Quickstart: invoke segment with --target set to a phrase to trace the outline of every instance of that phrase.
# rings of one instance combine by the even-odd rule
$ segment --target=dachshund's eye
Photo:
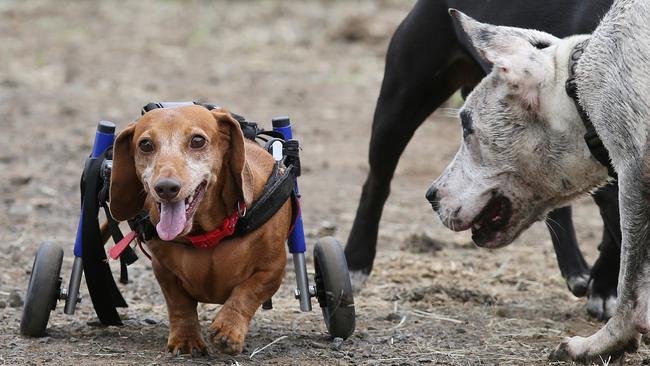
[[[149,153],[154,151],[154,147],[153,142],[149,139],[142,139],[138,144],[140,150],[145,153]]]
[[[206,141],[205,137],[198,135],[194,135],[191,139],[190,143],[190,147],[194,149],[198,149],[203,147],[205,145]]]

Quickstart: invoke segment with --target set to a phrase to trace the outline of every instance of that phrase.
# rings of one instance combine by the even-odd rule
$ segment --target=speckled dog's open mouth
[[[510,200],[506,197],[496,193],[488,202],[481,212],[476,217],[471,224],[472,239],[477,245],[482,246],[494,240],[498,233],[507,226],[512,215],[512,205]]]
[[[158,202],[158,206],[160,214],[160,219],[156,227],[158,235],[162,240],[169,241],[174,239],[188,228],[198,207],[204,196],[206,189],[207,181],[202,181],[195,189],[193,193],[184,199],[181,199],[175,202]]]

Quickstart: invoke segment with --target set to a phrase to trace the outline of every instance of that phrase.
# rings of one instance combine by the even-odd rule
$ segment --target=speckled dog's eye
[[[470,112],[466,110],[464,110],[460,113],[460,117],[463,131],[463,138],[466,138],[474,132],[473,127],[473,122],[472,117]]]
[[[149,153],[154,151],[154,146],[153,142],[149,139],[142,139],[138,144],[139,149],[143,152],[145,153]]]
[[[205,145],[206,141],[205,137],[198,135],[194,135],[191,139],[190,143],[190,147],[194,149],[198,149],[203,147]]]

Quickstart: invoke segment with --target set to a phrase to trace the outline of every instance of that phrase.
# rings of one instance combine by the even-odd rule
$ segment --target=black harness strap
[[[128,307],[117,287],[109,266],[104,248],[101,244],[101,236],[98,217],[99,207],[98,197],[103,185],[100,173],[105,154],[100,158],[87,160],[81,182],[81,191],[83,211],[82,236],[82,256],[83,268],[89,293],[95,310],[101,323],[105,325],[122,325],[121,320],[115,307]]]
[[[291,196],[292,200],[292,204],[295,204],[294,179],[294,167],[290,166],[281,171],[276,164],[265,186],[261,196],[246,210],[246,214],[238,219],[235,235],[244,235],[257,229],[267,222],[286,202]],[[294,206],[293,214],[297,215],[296,210]]]
[[[103,178],[103,185],[98,195],[98,200],[100,204],[104,209],[105,215],[107,221],[110,234],[115,243],[117,243],[122,240],[124,236],[119,228],[119,223],[115,220],[113,218],[110,212],[108,203],[110,182],[110,168],[107,169],[103,168],[101,174]],[[120,257],[120,282],[126,284],[129,282],[128,277],[128,270],[127,266],[135,262],[138,258],[133,248],[127,247]],[[112,147],[106,151],[102,157],[107,161],[112,162]],[[102,163],[102,167],[104,167],[104,163]]]
[[[134,231],[138,233],[140,240],[144,241],[148,241],[152,239],[157,235],[155,227],[151,222],[148,211],[144,210],[138,214],[134,217],[128,220],[129,227]]]
[[[128,277],[128,266],[138,260],[138,257],[132,247],[128,246],[122,253],[120,256],[120,283],[126,284],[129,282]],[[114,242],[117,243],[121,241],[125,237],[119,228],[119,223],[112,218],[108,205],[105,201],[100,201],[102,206],[104,209],[108,224],[109,230]]]
[[[575,46],[570,56],[568,67],[568,78],[565,85],[565,89],[568,96],[572,98],[584,125],[586,129],[584,139],[591,153],[597,161],[607,168],[610,176],[616,178],[617,176],[616,172],[611,164],[609,154],[598,135],[587,113],[579,102],[575,77],[576,66],[590,39],[586,39]]]

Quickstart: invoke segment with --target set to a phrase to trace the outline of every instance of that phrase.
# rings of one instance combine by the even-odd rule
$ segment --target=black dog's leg
[[[589,273],[589,268],[578,246],[575,231],[573,225],[571,207],[564,207],[555,210],[549,213],[546,223],[550,233],[559,267],[562,275],[565,280],[570,291],[576,296],[581,297],[587,294],[590,276]]]
[[[602,188],[592,195],[594,200],[599,207],[601,216],[604,224],[602,241],[599,247],[600,253],[591,270],[591,278],[589,296],[587,307],[588,313],[600,320],[607,320],[613,315],[616,305],[618,279],[620,264],[620,249],[622,237],[620,223],[620,217],[618,197],[618,184],[611,184]]]
[[[477,82],[483,74],[478,65],[464,57],[454,40],[453,31],[446,8],[438,2],[420,1],[394,34],[387,52],[385,74],[374,115],[369,150],[369,160],[370,170],[364,185],[356,215],[345,250],[346,259],[350,270],[354,289],[359,289],[371,271],[376,251],[378,228],[384,204],[389,194],[391,180],[401,154],[417,128],[433,111],[465,83],[468,75],[475,75],[473,82]]]
[[[459,1],[442,2],[420,0],[395,32],[387,53],[385,74],[374,116],[369,156],[370,170],[363,187],[361,198],[345,251],[355,289],[359,289],[366,277],[371,272],[376,252],[378,227],[385,201],[389,194],[390,184],[398,159],[414,132],[424,119],[458,88],[462,86],[464,97],[485,73],[474,59],[465,54],[454,33],[447,11],[448,6],[458,8],[488,17],[492,14],[512,14],[497,22],[508,24],[517,24],[527,17],[511,15],[519,13],[493,12],[494,8],[506,8],[511,2],[493,4]],[[551,234],[561,270],[572,292],[577,295],[584,295],[585,279],[588,268],[578,248],[569,209],[562,209],[549,215],[556,223],[551,226],[558,236]],[[589,32],[597,22],[597,16],[578,17],[580,23],[571,23],[571,27],[561,27],[555,30],[546,23],[528,25],[560,35]],[[586,13],[604,11],[610,4],[593,3],[595,8],[580,8]],[[572,13],[571,4],[558,1],[558,5],[566,4],[570,8],[553,7],[560,13]],[[539,18],[534,17],[526,21],[533,22]],[[527,6],[537,3],[521,2]],[[529,9],[525,14],[535,14]],[[539,3],[545,9],[549,5]]]

